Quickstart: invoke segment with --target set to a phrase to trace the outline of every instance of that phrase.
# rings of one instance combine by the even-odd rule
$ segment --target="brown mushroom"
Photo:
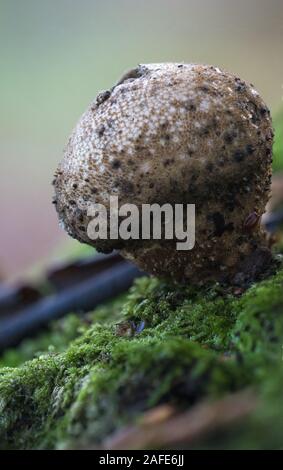
[[[94,246],[100,251],[108,252],[119,248],[123,256],[133,261],[146,271],[159,276],[169,276],[178,280],[188,279],[195,284],[208,279],[233,280],[250,257],[267,250],[265,236],[258,221],[263,213],[269,196],[271,173],[273,131],[269,110],[253,86],[231,74],[212,66],[168,63],[141,65],[126,74],[112,89],[100,93],[81,118],[71,136],[62,162],[55,175],[55,204],[61,222],[72,237]],[[196,204],[196,243],[191,251],[177,251],[175,240],[93,240],[88,237],[87,228],[90,218],[87,214],[88,203],[100,203],[109,206],[109,197],[115,195],[119,197],[119,204],[132,203],[140,207],[144,203]]]

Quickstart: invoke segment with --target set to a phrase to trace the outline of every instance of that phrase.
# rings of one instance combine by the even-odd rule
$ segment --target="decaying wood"
[[[203,402],[194,406],[192,409],[181,413],[169,405],[162,405],[146,413],[136,426],[132,426],[116,433],[105,440],[103,444],[103,449],[114,450],[158,448],[188,448],[194,443],[216,431],[231,425],[250,415],[257,405],[257,400],[250,390],[244,391],[229,395],[224,398],[214,402]]]

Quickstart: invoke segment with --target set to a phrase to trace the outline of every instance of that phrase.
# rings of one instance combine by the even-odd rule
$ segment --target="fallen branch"
[[[130,264],[125,261],[121,261],[116,265],[94,275],[88,279],[68,288],[57,294],[49,296],[22,310],[18,313],[0,322],[0,350],[16,344],[25,337],[30,335],[41,327],[45,326],[51,321],[59,318],[71,312],[83,312],[91,310],[99,304],[108,300],[118,295],[128,289],[135,278],[143,275],[136,267]]]

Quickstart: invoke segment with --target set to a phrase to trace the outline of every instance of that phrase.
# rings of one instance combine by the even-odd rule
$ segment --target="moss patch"
[[[138,279],[128,295],[83,317],[71,315],[53,324],[49,331],[23,344],[16,350],[8,351],[2,359],[2,366],[9,365],[0,369],[0,444],[2,448],[58,448],[99,443],[114,430],[136,421],[145,410],[164,402],[183,408],[188,408],[205,397],[212,399],[249,386],[254,387],[264,403],[244,430],[250,437],[244,442],[252,442],[253,429],[262,429],[262,435],[256,442],[260,446],[269,445],[270,439],[263,430],[270,420],[277,423],[277,433],[282,421],[275,417],[275,411],[268,397],[272,396],[272,404],[277,403],[276,414],[282,418],[281,392],[283,385],[282,359],[283,309],[283,269],[274,276],[253,286],[240,299],[223,292],[218,285],[203,289],[168,284],[153,278]],[[241,436],[245,434],[242,429],[240,434],[225,435],[221,442],[227,446],[243,445]],[[220,442],[209,444],[218,447]]]

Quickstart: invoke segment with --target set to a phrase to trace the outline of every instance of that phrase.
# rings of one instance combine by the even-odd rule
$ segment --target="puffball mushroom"
[[[55,205],[62,225],[72,237],[96,247],[98,251],[107,252],[117,248],[125,258],[131,260],[148,273],[199,283],[210,279],[224,281],[255,275],[254,265],[260,252],[265,265],[269,257],[265,236],[258,222],[265,209],[270,189],[273,133],[270,112],[254,87],[232,74],[212,66],[188,64],[165,63],[141,65],[125,74],[114,87],[99,94],[80,119],[69,140],[63,159],[55,175]],[[196,204],[196,231],[194,248],[189,251],[177,251],[176,240],[93,240],[88,237],[87,228],[91,218],[87,213],[88,203],[99,203],[109,208],[109,196],[118,196],[120,205],[131,203],[139,206],[146,203]]]

